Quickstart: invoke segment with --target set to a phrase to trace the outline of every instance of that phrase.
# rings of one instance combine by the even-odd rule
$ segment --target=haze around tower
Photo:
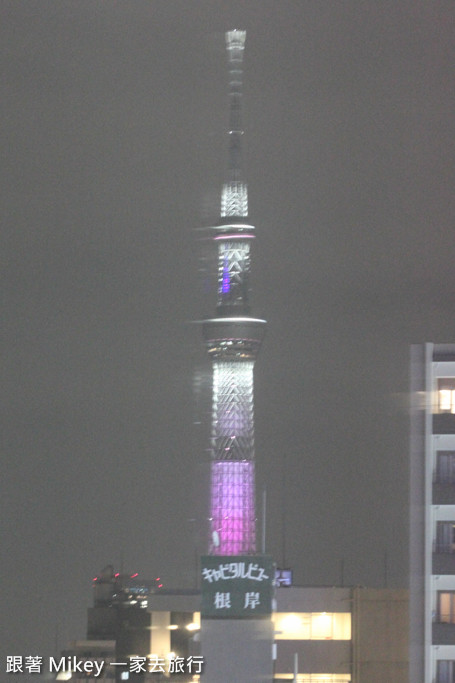
[[[0,31],[5,67],[2,83],[6,148],[2,248],[2,503],[3,613],[9,618],[0,661],[8,654],[47,654],[83,632],[92,576],[109,562],[163,580],[166,586],[194,584],[195,536],[191,479],[207,438],[204,393],[209,371],[194,321],[214,308],[212,269],[198,226],[210,224],[216,212],[225,165],[227,106],[223,35],[233,25],[248,30],[244,91],[245,158],[251,214],[262,235],[255,244],[252,278],[255,315],[267,317],[268,335],[256,367],[255,430],[258,488],[268,487],[268,552],[294,569],[295,582],[403,587],[407,581],[408,424],[407,401],[409,344],[427,340],[454,341],[453,215],[454,5],[446,2],[334,3],[255,0],[229,3],[145,0],[57,2],[3,0]]]

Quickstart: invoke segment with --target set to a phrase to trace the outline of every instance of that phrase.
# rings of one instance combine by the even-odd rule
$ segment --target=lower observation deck
[[[203,334],[208,354],[211,359],[242,360],[255,360],[266,332],[266,320],[247,317],[219,317],[203,321]]]

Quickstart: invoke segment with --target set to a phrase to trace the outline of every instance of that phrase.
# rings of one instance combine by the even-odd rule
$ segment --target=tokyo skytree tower
[[[246,31],[233,30],[226,33],[226,45],[229,69],[229,164],[226,181],[222,186],[220,220],[212,230],[218,253],[217,302],[215,317],[204,321],[203,333],[207,351],[213,367],[211,439],[210,530],[209,553],[216,555],[238,555],[255,553],[256,546],[253,369],[265,332],[266,321],[251,317],[249,301],[250,250],[255,230],[248,218],[248,189],[242,173],[242,128],[241,115],[243,59]]]

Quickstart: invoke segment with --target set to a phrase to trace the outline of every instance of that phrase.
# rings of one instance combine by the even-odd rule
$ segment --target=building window
[[[436,539],[436,553],[440,553],[451,554],[455,553],[455,521],[441,521],[437,522]]]
[[[350,613],[284,613],[277,612],[273,616],[276,640],[350,640],[351,636],[351,617]]]
[[[455,484],[455,452],[451,451],[437,451],[436,472],[436,483],[443,484]]]
[[[455,683],[455,661],[451,660],[439,660],[437,663],[437,676],[436,683]]]
[[[307,674],[297,673],[297,683],[351,683],[351,674]],[[275,683],[286,683],[295,681],[294,674],[284,673],[276,673],[274,677]]]
[[[455,624],[455,591],[438,591],[438,606],[437,617],[439,623],[446,623]]]
[[[438,381],[438,413],[450,413],[455,414],[455,378],[440,378]]]

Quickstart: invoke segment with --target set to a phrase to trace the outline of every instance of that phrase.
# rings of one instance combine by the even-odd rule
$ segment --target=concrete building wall
[[[294,656],[298,655],[298,673],[313,674],[351,674],[351,604],[352,596],[351,589],[340,587],[281,587],[276,590],[276,612],[274,616],[276,634],[276,654],[275,671],[277,677],[293,674],[294,668]],[[325,614],[332,624],[331,615],[340,615],[346,623],[342,639],[338,639],[336,629],[329,628],[320,640],[314,637],[314,631],[309,622],[320,617]],[[288,619],[284,614],[288,614],[297,621],[295,626],[291,623],[288,629],[285,624]],[[297,625],[301,620],[301,627]]]
[[[201,626],[201,653],[204,658],[204,674],[203,679],[209,683],[272,683],[273,675],[273,661],[272,657],[273,643],[273,626],[270,619],[202,619]]]
[[[200,644],[205,663],[204,679],[212,683],[226,683],[235,680],[243,683],[271,681],[272,674],[272,643],[275,643],[276,659],[273,665],[275,677],[291,677],[294,669],[294,655],[298,654],[298,670],[300,675],[328,674],[334,680],[358,683],[408,683],[408,608],[409,596],[407,590],[353,588],[337,587],[292,587],[276,589],[276,611],[272,621],[265,619],[203,619],[200,632],[196,631],[192,638]],[[182,607],[197,612],[200,595],[187,595],[183,594],[158,594],[149,596],[149,608],[153,611],[181,611]],[[343,628],[333,628],[321,637],[320,625],[312,630],[308,625],[312,619],[317,621],[325,618],[334,625],[339,620]],[[298,624],[281,631],[286,614]]]
[[[299,673],[312,674],[349,674],[351,670],[351,641],[300,641],[277,641],[277,656],[275,667],[277,674],[292,674],[294,670],[294,655],[298,654]]]
[[[408,590],[375,589],[353,588],[352,635],[352,683],[404,683],[408,682],[409,606]]]
[[[351,588],[324,586],[293,586],[291,587],[279,587],[276,591],[276,612],[282,612],[351,612]]]

